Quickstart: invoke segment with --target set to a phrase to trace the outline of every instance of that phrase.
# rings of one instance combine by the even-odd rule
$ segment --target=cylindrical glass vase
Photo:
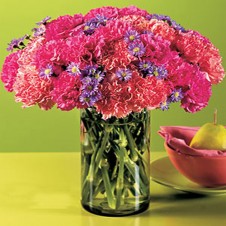
[[[132,113],[124,118],[111,118],[107,120],[102,120],[102,115],[97,113],[93,108],[81,110],[81,163],[82,189],[81,202],[83,207],[90,212],[100,215],[115,216],[122,216],[136,214],[144,211],[148,208],[150,195],[149,182],[150,150],[150,112],[145,110],[139,113]]]

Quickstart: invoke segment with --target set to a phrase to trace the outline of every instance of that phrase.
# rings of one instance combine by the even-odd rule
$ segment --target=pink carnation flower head
[[[46,110],[50,109],[54,104],[51,99],[50,92],[52,88],[52,81],[48,79],[42,79],[35,65],[35,54],[39,48],[42,44],[44,38],[38,38],[29,43],[28,45],[23,51],[23,52],[18,60],[19,67],[17,76],[13,88],[15,92],[15,97],[17,102],[22,102],[24,107],[29,107],[38,104],[42,108]]]
[[[21,54],[21,51],[17,51],[13,53],[12,53],[6,57],[5,61],[3,65],[2,73],[1,74],[1,79],[4,84],[7,91],[12,92],[13,90],[13,86],[15,82],[18,71],[19,66],[18,64],[18,60]]]
[[[87,106],[82,105],[82,104],[79,99],[81,94],[81,86],[82,84],[80,80],[78,75],[74,76],[70,74],[67,72],[62,72],[59,77],[53,80],[54,88],[51,92],[52,97],[54,102],[56,103],[58,108],[62,110],[67,111],[74,109],[75,107],[79,108],[83,108]]]
[[[137,16],[141,16],[146,17],[148,14],[149,13],[145,10],[140,9],[135,6],[130,6],[128,7],[124,7],[126,8],[119,9],[119,15],[122,16],[133,15]]]
[[[211,82],[212,84],[216,84],[222,81],[225,75],[224,69],[222,65],[222,60],[218,49],[206,38],[201,35],[197,32],[193,31],[188,31],[190,32],[180,34],[177,39],[176,46],[178,49],[182,54],[184,58],[192,62],[192,63],[199,64],[200,67],[202,71],[207,73],[208,75],[207,79],[208,78]]]
[[[150,21],[148,25],[149,29],[149,30],[155,34],[160,35],[165,39],[171,42],[174,42],[175,39],[177,34],[174,28],[170,27],[168,23],[160,20],[153,19],[151,20]]]
[[[76,14],[73,16],[67,15],[58,17],[57,19],[50,22],[46,25],[45,37],[47,41],[53,40],[66,39],[69,35],[71,31],[72,30],[83,23],[83,16],[80,14]]]

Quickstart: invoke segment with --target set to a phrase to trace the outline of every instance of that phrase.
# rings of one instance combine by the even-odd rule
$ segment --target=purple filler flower
[[[129,44],[128,49],[131,54],[137,57],[139,57],[143,56],[145,52],[145,48],[143,43],[141,42],[133,42]]]
[[[23,41],[29,37],[30,36],[26,35],[22,37],[17,39],[14,39],[8,44],[7,51],[13,51],[14,48],[16,48],[20,49],[20,46],[25,46],[23,42]]]
[[[95,76],[96,71],[97,73],[98,67],[96,66],[87,66],[82,72],[83,75],[86,76],[91,76],[91,78],[94,74]]]
[[[83,93],[81,94],[79,99],[82,104],[87,105],[89,106],[87,107],[91,107],[92,106],[100,99],[101,95],[99,93],[93,94],[95,95],[90,95],[85,92],[81,92]]]
[[[98,70],[95,70],[97,71],[93,74],[93,78],[94,78],[99,82],[103,80],[105,75],[102,71]]]
[[[77,64],[73,62],[69,64],[66,70],[70,75],[75,76],[80,74],[81,73],[79,68]]]
[[[96,28],[96,24],[95,21],[91,21],[93,20],[89,21],[86,23],[85,24],[84,29],[83,27],[83,32],[87,35],[92,35],[94,32]]]
[[[96,26],[100,26],[101,25],[105,26],[108,19],[104,16],[99,14],[97,15],[96,16],[95,20]]]
[[[155,66],[151,68],[148,70],[148,75],[153,76],[154,76],[158,79],[165,79],[167,77],[168,73],[168,71],[162,66]]]
[[[127,43],[132,42],[139,39],[140,37],[139,33],[138,32],[134,30],[129,30],[131,31],[127,31],[125,35],[125,38],[124,38]]]
[[[37,36],[41,36],[45,33],[46,29],[44,25],[41,25],[41,26],[37,28],[33,28],[32,31],[34,32],[34,36],[37,37]]]
[[[102,70],[102,69],[96,66],[87,66],[83,71],[82,69],[81,75],[82,73],[82,77],[86,77],[87,76],[91,77],[95,79],[99,82],[102,81],[105,75],[105,74]]]
[[[177,102],[181,100],[184,96],[184,95],[181,88],[177,88],[179,89],[175,89],[172,93],[170,97],[170,100],[173,102]]]
[[[170,101],[168,100],[165,101],[160,104],[160,107],[162,111],[169,110],[169,107]]]
[[[52,65],[48,64],[46,67],[41,69],[40,73],[40,77],[48,79],[53,75],[53,70]]]
[[[144,72],[152,71],[153,69],[153,64],[151,62],[145,61],[141,61],[143,62],[140,62],[138,66],[141,71]]]
[[[46,16],[45,18],[35,24],[40,25],[44,24],[45,25],[47,21],[48,21],[52,18],[50,16]]]
[[[132,73],[131,70],[127,69],[121,69],[116,72],[116,76],[122,81],[127,81],[132,77]]]
[[[98,91],[98,86],[99,84],[96,79],[88,77],[86,77],[82,79],[82,85],[83,83],[82,88],[83,92],[89,96],[95,95]]]

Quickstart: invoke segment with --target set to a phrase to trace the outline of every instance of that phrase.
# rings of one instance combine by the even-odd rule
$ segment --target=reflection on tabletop
[[[182,192],[159,184],[151,181],[151,197],[149,209],[145,212],[138,215],[123,217],[102,217],[91,214],[81,208],[80,201],[80,153],[2,153],[0,156],[0,171],[1,175],[0,186],[0,225],[5,226],[53,226],[71,226],[77,225],[98,226],[105,225],[112,226],[118,223],[130,226],[149,225],[164,225],[171,226],[197,224],[213,225],[214,221],[216,226],[218,221],[223,225],[226,221],[225,215],[226,211],[226,196],[222,195],[212,196],[208,196]],[[166,156],[165,152],[155,152],[151,154],[153,160]]]

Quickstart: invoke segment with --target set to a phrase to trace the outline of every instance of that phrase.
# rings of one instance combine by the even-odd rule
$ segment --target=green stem
[[[104,183],[105,187],[105,190],[108,203],[108,206],[113,209],[116,209],[116,205],[115,198],[113,194],[112,188],[109,177],[108,172],[108,164],[107,160],[102,160],[101,167],[103,178]]]
[[[103,141],[101,138],[99,142],[101,142],[101,147],[100,144],[100,143],[97,145],[95,150],[92,155],[90,163],[88,175],[86,177],[83,183],[83,200],[86,201],[89,199],[91,189],[89,188],[92,186],[93,186],[94,177],[97,175],[101,159],[102,159],[104,150],[105,150],[108,140],[111,129],[110,130],[109,126],[106,126],[104,133]],[[98,147],[100,146],[100,148]]]
[[[138,193],[145,195],[147,195],[148,186],[144,184],[144,183],[141,177],[140,176],[140,170],[138,165],[130,159],[127,153],[127,151],[124,147],[125,159],[125,165],[128,170],[133,178],[135,182],[134,184],[134,188],[138,191]],[[142,167],[141,165],[140,167]]]
[[[89,134],[88,137],[89,142],[92,148],[93,152],[96,150],[96,146],[94,142],[94,137],[96,137],[95,132],[94,132],[89,128],[93,128],[93,126],[89,125],[88,124],[88,123],[83,116],[81,119],[83,124],[85,128],[87,133]]]
[[[119,206],[123,204],[124,202],[124,200],[122,196],[122,192],[124,187],[124,155],[123,150],[119,149],[121,150],[116,149],[116,154],[118,158],[119,166],[118,176],[116,184],[116,207],[119,208]]]
[[[131,152],[131,158],[135,163],[138,159],[138,157],[136,145],[132,137],[127,125],[125,124],[123,127],[124,132],[127,138],[129,148]]]
[[[106,125],[104,133],[103,142],[102,140],[101,146],[97,153],[95,160],[96,167],[94,171],[94,174],[96,174],[98,170],[98,168],[100,164],[101,160],[103,156],[104,151],[105,151],[109,136],[112,129],[112,127],[108,125]]]
[[[103,193],[101,192],[105,190],[104,187],[104,183],[102,179],[101,182],[97,185],[99,186],[95,186],[97,187],[95,188],[93,196],[96,197],[99,193]]]

